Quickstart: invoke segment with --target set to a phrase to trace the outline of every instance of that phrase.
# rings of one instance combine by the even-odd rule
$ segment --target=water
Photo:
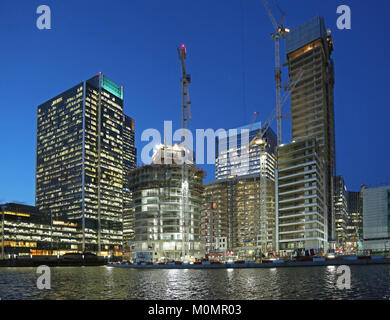
[[[332,266],[322,267],[309,267],[261,269],[173,270],[140,270],[119,268],[97,267],[51,267],[51,290],[39,290],[36,286],[38,275],[35,268],[0,268],[0,299],[7,299],[161,299],[165,300],[186,299],[201,300],[230,299],[258,300],[267,299],[390,299],[390,265],[375,265],[371,266],[351,266],[351,290],[338,290],[336,284],[338,275],[336,267]]]

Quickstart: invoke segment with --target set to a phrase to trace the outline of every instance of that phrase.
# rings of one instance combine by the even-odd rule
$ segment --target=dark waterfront
[[[390,299],[390,265],[377,265],[373,266],[351,266],[351,290],[339,290],[336,285],[338,275],[335,266],[298,268],[207,270],[141,270],[100,267],[51,267],[51,290],[39,290],[36,286],[38,275],[35,268],[0,268],[0,296],[1,300],[26,299],[160,299],[166,300],[183,299],[205,300],[226,299],[260,300],[268,299]]]

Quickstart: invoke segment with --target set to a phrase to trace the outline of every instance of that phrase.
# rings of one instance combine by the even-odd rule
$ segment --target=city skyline
[[[3,41],[0,86],[1,107],[0,234],[0,300],[126,300],[127,310],[147,317],[230,316],[247,319],[266,300],[295,301],[389,300],[390,288],[386,285],[390,271],[390,183],[387,78],[389,68],[386,13],[390,11],[390,2],[283,0],[144,1],[140,0],[51,1],[43,3],[39,0],[17,2],[3,0],[0,5],[0,37]]]
[[[189,128],[232,128],[248,124],[253,111],[259,111],[261,121],[265,121],[274,107],[273,56],[273,44],[269,36],[272,29],[260,2],[244,3],[244,15],[233,13],[232,6],[217,14],[215,20],[202,16],[201,4],[187,4],[196,11],[189,19],[204,18],[205,22],[215,27],[230,16],[235,28],[226,30],[212,29],[225,37],[217,43],[210,43],[210,36],[203,44],[193,30],[185,30],[190,36],[183,37],[182,31],[176,33],[173,26],[181,21],[180,12],[173,4],[165,5],[177,15],[170,25],[171,33],[161,40],[159,32],[148,37],[158,41],[142,42],[136,37],[139,46],[125,47],[124,51],[137,57],[142,69],[147,67],[145,73],[132,72],[133,64],[123,67],[122,63],[128,63],[118,51],[104,52],[107,61],[101,60],[102,56],[98,53],[86,67],[81,68],[72,53],[58,67],[57,58],[49,57],[48,46],[61,33],[66,40],[70,34],[81,42],[72,29],[66,29],[65,22],[57,12],[71,13],[73,7],[70,1],[68,4],[53,4],[53,29],[46,33],[35,28],[33,23],[35,17],[23,22],[15,32],[31,33],[32,39],[25,42],[33,48],[29,53],[20,51],[14,56],[7,49],[4,53],[5,60],[20,59],[19,68],[27,71],[19,72],[6,66],[2,87],[4,91],[3,127],[4,137],[0,145],[3,151],[3,164],[8,170],[2,170],[0,178],[4,183],[0,190],[0,202],[20,202],[33,205],[35,193],[34,178],[35,159],[36,106],[81,80],[101,71],[125,86],[124,106],[126,114],[130,114],[136,120],[136,147],[141,151],[140,133],[147,128],[162,128],[163,120],[174,120],[174,126],[179,127],[180,119],[179,69],[175,49],[178,44],[184,41],[189,49],[188,68],[193,78],[191,90],[193,111],[193,120]],[[365,23],[360,26],[358,22],[365,8],[362,4],[354,5],[354,21],[352,31],[338,31],[335,24],[337,17],[335,11],[336,5],[309,5],[308,1],[301,1],[309,6],[305,11],[297,12],[287,2],[279,3],[287,13],[288,26],[293,28],[320,12],[324,12],[327,27],[331,28],[337,50],[334,54],[336,65],[335,97],[337,173],[344,176],[348,190],[358,191],[361,183],[376,185],[390,180],[385,167],[389,150],[383,150],[383,156],[372,157],[361,151],[361,146],[374,141],[379,144],[386,142],[385,126],[377,125],[387,117],[379,117],[372,112],[369,105],[362,105],[360,110],[352,110],[353,105],[370,101],[380,103],[383,94],[383,104],[378,106],[378,114],[384,107],[384,90],[380,90],[380,76],[378,69],[372,71],[378,82],[367,86],[366,92],[355,89],[351,96],[352,84],[345,84],[348,73],[346,69],[355,67],[357,60],[363,59],[351,56],[358,43],[353,39],[363,26],[369,29],[374,27]],[[206,182],[214,180],[214,169],[212,165],[202,166],[207,172]],[[23,86],[23,97],[17,96],[18,87],[10,85],[17,77]],[[23,21],[22,15],[30,10],[22,10],[14,22],[4,19],[9,25]],[[206,87],[215,85],[220,78],[221,83],[211,95]],[[78,14],[87,8],[82,3],[78,11],[74,12],[76,21],[80,22]],[[115,2],[109,9],[107,15],[111,19],[117,5]],[[21,77],[24,72],[34,74],[34,81]],[[165,84],[159,89],[155,79],[150,80],[152,74]],[[112,35],[113,27],[105,25],[105,35]],[[125,22],[118,19],[122,30],[131,30],[131,24],[127,29]],[[207,56],[208,46],[218,54],[217,60],[212,54]],[[8,8],[9,4],[5,4],[6,10],[13,17],[15,8]],[[154,13],[161,22],[167,20],[161,13]],[[284,132],[289,133],[290,124],[284,121]],[[22,51],[27,44],[18,43],[15,37],[14,41]],[[18,122],[12,110],[19,107]],[[222,45],[231,43],[226,50],[219,51]],[[363,38],[368,41],[379,41],[374,33],[372,39]],[[236,1],[234,9],[240,10],[240,2]],[[359,127],[356,123],[361,123],[366,120],[367,125]],[[360,82],[369,77],[363,72]],[[253,81],[259,72],[261,81]],[[217,113],[223,113],[224,117],[216,118]],[[287,69],[282,74],[287,81]],[[291,139],[286,135],[283,142],[287,142]],[[364,96],[354,97],[357,91]],[[99,16],[99,12],[95,11],[90,14]],[[383,20],[378,19],[375,26],[379,29],[378,23]],[[154,117],[150,120],[150,112],[155,113]],[[367,55],[366,48],[359,48]],[[29,6],[18,4],[16,8]],[[375,124],[369,120],[375,116]],[[361,69],[370,67],[370,62]],[[48,70],[57,65],[57,70]],[[358,79],[349,79],[353,84]],[[95,43],[93,39],[84,43]],[[282,62],[287,61],[283,53]],[[37,75],[39,68],[44,70]],[[232,34],[231,41],[226,40]],[[249,40],[252,34],[255,40]],[[244,60],[240,56],[244,51]],[[210,5],[216,10],[217,5]],[[161,8],[156,1],[155,6]],[[209,116],[205,117],[205,109]],[[37,59],[35,65],[32,59]]]

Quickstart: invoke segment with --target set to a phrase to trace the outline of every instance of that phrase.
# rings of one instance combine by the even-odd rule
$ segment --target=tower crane
[[[182,166],[182,175],[181,198],[181,215],[182,237],[182,257],[184,260],[188,253],[189,230],[190,226],[188,206],[189,177],[188,166],[186,162],[188,155],[192,153],[187,146],[188,141],[187,136],[189,126],[189,122],[192,118],[191,113],[191,104],[189,96],[188,86],[191,82],[191,78],[189,74],[187,74],[185,62],[187,51],[186,47],[183,43],[177,50],[181,65],[182,77],[181,75],[182,103],[182,143],[183,151],[182,157],[183,161]]]
[[[272,123],[278,115],[278,114],[277,106],[271,113],[267,121],[265,122],[263,127],[258,131],[257,132],[254,138],[250,141],[249,146],[250,151],[254,145],[254,144],[259,145],[261,145],[265,143],[263,139],[264,136],[266,132],[269,128]],[[288,98],[290,94],[295,88],[297,84],[301,79],[305,71],[302,67],[296,76],[296,77],[287,87],[285,93],[281,99],[280,110],[280,115],[284,105],[287,101]]]
[[[267,190],[266,185],[266,177],[267,175],[265,171],[265,164],[263,163],[262,156],[266,150],[267,142],[264,136],[268,130],[272,122],[277,118],[278,112],[278,105],[272,112],[269,118],[265,123],[263,127],[257,132],[254,138],[250,141],[248,153],[252,150],[255,145],[260,149],[260,170],[259,193],[259,198],[260,202],[259,209],[260,210],[259,217],[259,224],[257,224],[258,228],[256,233],[258,238],[256,239],[257,243],[260,242],[261,250],[263,253],[267,251],[268,235],[268,221],[266,203],[266,194]],[[279,108],[280,115],[283,106],[286,102],[290,93],[294,90],[297,84],[301,79],[304,73],[304,69],[300,69],[300,70],[296,77],[290,84],[287,88],[287,90],[281,100],[280,109]]]
[[[277,130],[277,141],[278,147],[282,142],[282,116],[281,112],[282,104],[281,95],[282,83],[281,74],[280,51],[280,39],[286,37],[286,34],[291,31],[283,26],[283,22],[285,15],[283,12],[279,25],[277,22],[267,1],[268,0],[262,0],[263,3],[268,14],[274,29],[274,33],[270,35],[275,40],[275,72],[276,92],[276,96]]]

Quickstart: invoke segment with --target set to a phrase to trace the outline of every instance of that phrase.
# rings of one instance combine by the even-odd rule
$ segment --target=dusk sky
[[[125,113],[135,119],[136,133],[136,145],[139,156],[144,145],[140,139],[143,130],[153,127],[163,132],[163,120],[173,120],[175,129],[180,128],[181,108],[180,83],[180,64],[175,48],[184,42],[188,49],[187,68],[192,77],[190,92],[193,120],[190,124],[190,129],[233,128],[250,123],[254,110],[259,112],[258,120],[267,121],[275,105],[274,76],[274,44],[270,36],[272,26],[261,0],[154,0],[68,1],[52,0],[0,0],[1,73],[0,82],[1,129],[0,136],[0,202],[21,202],[34,205],[35,191],[36,126],[37,106],[69,88],[101,72],[124,87]],[[344,176],[348,189],[359,191],[361,183],[370,186],[390,183],[390,163],[389,54],[388,17],[390,1],[278,0],[278,5],[286,14],[285,25],[291,29],[318,14],[324,16],[327,28],[332,30],[335,49],[333,53],[335,64],[335,109],[337,174]],[[338,5],[348,4],[352,11],[352,30],[338,30],[336,25]],[[52,14],[52,30],[40,30],[36,27],[37,7],[44,4],[50,6]],[[290,120],[283,120],[283,142],[290,142]],[[214,165],[203,166],[207,174],[205,181],[214,181]],[[274,0],[269,0],[276,16],[281,17]],[[283,69],[283,81],[287,80],[287,69]],[[284,106],[284,112],[289,112],[289,103]],[[283,45],[282,62],[286,61]],[[276,130],[276,122],[271,126]]]

